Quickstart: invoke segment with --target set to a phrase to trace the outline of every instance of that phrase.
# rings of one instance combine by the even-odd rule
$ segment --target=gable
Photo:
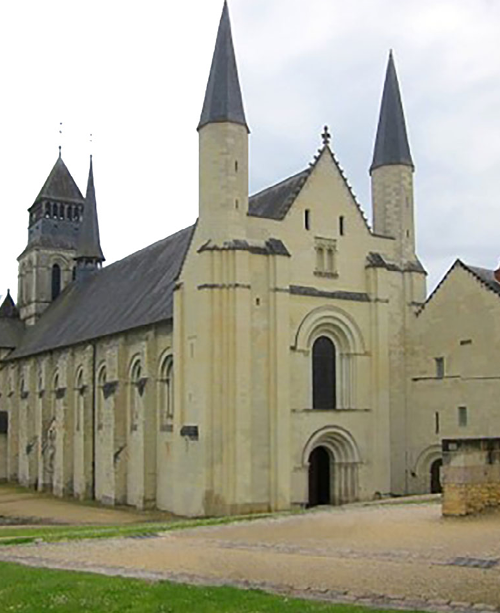
[[[329,146],[324,146],[310,167],[286,179],[255,194],[249,198],[249,216],[279,220],[284,219],[298,197],[313,175],[321,160],[326,159],[332,162],[334,171],[338,176],[346,196],[350,197],[367,229],[370,230],[365,216],[345,176]]]
[[[471,293],[477,295],[481,292],[485,291],[500,297],[500,283],[497,282],[494,275],[494,271],[483,268],[470,266],[457,259],[451,267],[445,274],[434,290],[427,299],[425,303],[417,314],[420,317],[431,307],[436,303],[440,303],[449,300],[459,300],[463,299],[463,292]]]

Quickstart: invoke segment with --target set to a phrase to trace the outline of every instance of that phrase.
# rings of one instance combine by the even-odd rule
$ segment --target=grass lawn
[[[256,590],[242,590],[226,587],[198,587],[164,582],[152,583],[139,580],[82,573],[31,568],[9,563],[0,563],[0,612],[15,611],[19,613],[40,613],[46,611],[57,613],[232,613],[374,613],[375,610],[352,606],[334,605],[275,596]]]

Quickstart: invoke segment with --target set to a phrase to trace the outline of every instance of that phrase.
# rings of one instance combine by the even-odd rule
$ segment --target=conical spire
[[[95,264],[100,263],[105,259],[102,252],[100,244],[99,231],[93,173],[92,155],[90,158],[90,165],[85,202],[82,221],[79,229],[75,259],[77,260],[94,261]]]
[[[387,165],[405,165],[414,167],[409,147],[403,110],[397,76],[392,51],[390,51],[383,93],[373,159],[370,172],[379,167]]]
[[[15,319],[19,318],[19,312],[10,294],[10,290],[7,290],[7,294],[4,300],[0,306],[0,318],[10,318]]]
[[[207,124],[217,122],[231,122],[241,124],[248,128],[245,116],[232,38],[227,2],[225,2],[219,26],[215,48],[202,111],[199,124],[198,130]]]

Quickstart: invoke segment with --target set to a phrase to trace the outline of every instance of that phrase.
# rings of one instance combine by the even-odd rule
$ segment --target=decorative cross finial
[[[324,125],[324,130],[321,136],[323,140],[323,143],[325,146],[330,144],[331,136],[331,135],[328,130],[328,126]]]
[[[89,138],[90,146],[90,156],[92,159],[92,151],[93,139],[93,135],[94,134],[90,133],[90,140]]]
[[[59,142],[60,140],[59,147],[59,157],[61,157],[62,143],[62,122],[60,122],[59,127]]]

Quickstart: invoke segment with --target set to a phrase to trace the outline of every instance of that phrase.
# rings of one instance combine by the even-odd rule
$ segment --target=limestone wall
[[[500,438],[484,438],[482,439],[447,439],[443,441],[443,500],[442,513],[446,516],[459,516],[477,513],[489,508],[500,508]]]
[[[408,350],[408,399],[407,452],[410,471],[409,486],[410,493],[424,493],[430,490],[432,465],[441,457],[441,439],[496,437],[500,435],[500,416],[496,406],[500,391],[500,377],[498,371],[498,355],[500,332],[500,303],[498,295],[483,286],[467,271],[457,264],[448,273],[429,301],[416,317]],[[438,372],[437,359],[442,359],[442,371]]]
[[[172,325],[167,322],[146,328],[132,331],[125,334],[13,362],[0,371],[0,388],[7,391],[2,397],[2,408],[8,411],[10,417],[8,443],[0,442],[0,479],[5,469],[9,479],[25,486],[51,491],[59,496],[72,495],[80,499],[94,498],[106,504],[128,503],[140,508],[157,505],[157,501],[166,499],[162,488],[174,489],[174,484],[157,482],[157,464],[167,472],[171,459],[163,443],[164,434],[158,426],[158,417],[163,409],[162,387],[166,384],[160,374],[162,362],[172,351]],[[136,378],[131,374],[135,365],[138,369]]]

